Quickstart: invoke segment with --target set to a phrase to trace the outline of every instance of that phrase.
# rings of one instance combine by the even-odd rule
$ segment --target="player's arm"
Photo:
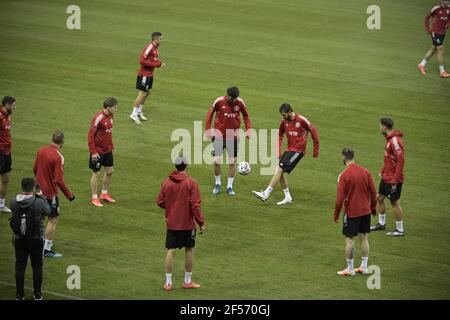
[[[157,67],[157,68],[162,66],[162,61],[159,61],[155,55],[149,55],[151,54],[146,55],[145,52],[140,56],[140,64],[149,67]]]
[[[100,122],[96,124],[96,119],[94,118],[91,123],[91,125],[88,134],[88,145],[89,151],[92,156],[98,155],[95,144],[95,136]]]
[[[53,175],[55,178],[56,184],[66,197],[67,199],[72,201],[74,198],[74,196],[70,191],[66,185],[63,178],[64,170],[62,160],[60,157],[58,157],[54,166],[53,171],[54,169]]]
[[[156,202],[159,207],[164,209],[165,207],[165,198],[164,185],[165,184],[161,185],[160,191],[157,197]]]
[[[278,157],[281,158],[282,152],[282,147],[283,137],[285,133],[284,122],[285,121],[281,121],[278,133],[278,147],[277,145],[278,153]]]
[[[34,164],[33,167],[33,172],[36,177],[37,171],[38,155],[38,153],[35,158]]]
[[[377,198],[377,194],[374,182],[371,174],[368,172],[369,193],[370,197],[370,203],[371,213],[375,215],[376,213]]]
[[[313,124],[308,120],[306,118],[302,118],[303,125],[305,126],[311,135],[311,137],[313,141],[313,146],[314,150],[313,153],[313,157],[316,158],[319,156],[319,138],[317,130]]]
[[[338,222],[340,212],[342,208],[345,198],[345,182],[341,175],[343,174],[341,174],[338,179],[338,185],[336,199],[335,208],[333,217],[335,222]]]
[[[394,179],[395,184],[400,183],[400,177],[403,171],[404,167],[404,150],[403,145],[404,144],[399,141],[398,142],[393,148],[393,153],[397,164],[395,170]]]
[[[250,119],[245,103],[242,101],[240,110],[243,116],[246,133],[245,133],[247,138],[250,138],[251,136],[251,131],[250,129],[252,128]]]
[[[204,216],[201,211],[201,205],[200,207],[201,201],[200,192],[198,186],[198,184],[194,181],[188,181],[191,185],[192,186],[190,190],[190,206],[191,212],[197,224],[202,228],[205,224],[205,220]]]
[[[205,134],[207,138],[211,138],[213,135],[213,131],[212,133],[211,128],[212,120],[216,111],[216,104],[215,104],[209,108],[207,113],[205,125]]]
[[[424,25],[425,23],[425,29],[428,34],[431,34],[430,23],[430,19],[431,19],[435,12],[435,8],[432,8],[427,14],[425,18]]]

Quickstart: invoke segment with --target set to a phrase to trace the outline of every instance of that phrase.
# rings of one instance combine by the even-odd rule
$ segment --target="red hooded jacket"
[[[167,179],[163,183],[161,187],[160,192],[156,200],[157,205],[165,210],[166,224],[168,230],[191,230],[195,229],[195,221],[200,226],[205,225],[205,219],[201,211],[200,205],[201,201],[200,193],[197,182],[191,178],[184,172],[173,171]]]
[[[384,166],[381,171],[381,176],[383,181],[389,184],[394,184],[403,183],[404,179],[404,174],[403,172],[405,160],[404,159],[404,146],[403,142],[401,138],[404,135],[398,131],[393,131],[386,136],[387,143],[385,148],[384,159]]]

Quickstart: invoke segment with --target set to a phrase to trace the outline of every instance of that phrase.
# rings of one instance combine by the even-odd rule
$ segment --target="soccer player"
[[[380,121],[380,131],[385,137],[387,141],[384,154],[384,166],[379,174],[381,179],[379,187],[378,198],[379,221],[376,225],[371,227],[371,231],[385,230],[386,216],[386,211],[385,198],[387,197],[390,201],[393,209],[396,222],[396,228],[391,232],[386,233],[389,236],[404,236],[404,230],[402,218],[403,212],[400,203],[400,199],[404,177],[403,171],[405,162],[404,155],[404,144],[402,140],[403,133],[393,130],[394,123],[392,119],[388,118],[382,118]]]
[[[439,5],[437,5],[430,10],[426,16],[425,21],[425,28],[427,33],[431,35],[432,41],[432,45],[431,49],[427,52],[423,60],[419,63],[418,67],[421,73],[424,75],[427,73],[425,67],[428,61],[432,58],[435,53],[437,53],[437,58],[439,65],[440,76],[443,78],[447,78],[450,77],[450,74],[445,71],[444,66],[444,44],[443,44],[447,28],[449,27],[450,23],[450,9],[448,0],[441,0]],[[432,17],[432,27],[430,30],[430,20]]]
[[[136,124],[141,124],[141,120],[146,121],[147,119],[144,115],[142,110],[145,102],[151,91],[153,84],[153,73],[155,68],[164,68],[166,63],[157,59],[159,54],[158,49],[163,39],[162,32],[152,32],[152,42],[146,46],[140,56],[140,68],[138,71],[136,83],[136,88],[139,92],[137,98],[136,98],[134,107],[130,117]]]
[[[99,199],[97,193],[97,185],[98,175],[103,165],[105,168],[105,173],[103,177],[103,184],[100,199],[110,203],[115,203],[116,201],[110,196],[108,192],[112,177],[114,161],[113,160],[113,155],[114,145],[112,141],[113,119],[114,114],[117,110],[118,102],[114,97],[107,97],[103,103],[103,110],[97,113],[92,120],[88,135],[88,146],[90,154],[89,167],[92,170],[91,183],[92,198],[91,203],[97,207],[103,207],[103,205]]]
[[[7,213],[11,213],[11,211],[5,204],[5,198],[10,177],[10,173],[12,169],[11,147],[12,141],[10,131],[11,125],[11,121],[10,117],[12,113],[16,106],[16,101],[14,97],[6,96],[2,99],[0,107],[0,173],[1,177],[0,190],[0,212]]]
[[[376,189],[371,175],[367,169],[354,163],[354,150],[345,147],[342,152],[342,159],[346,167],[342,173],[338,176],[338,185],[335,208],[333,216],[335,222],[338,223],[339,215],[343,205],[345,205],[345,212],[343,226],[343,234],[346,239],[346,246],[347,268],[336,273],[342,276],[353,276],[357,273],[368,274],[368,266],[369,244],[367,235],[370,231],[370,214],[376,215]],[[359,236],[362,254],[362,262],[360,268],[354,269],[354,259],[355,251],[353,238]]]
[[[199,225],[201,235],[205,230],[205,220],[200,207],[201,200],[199,188],[197,182],[188,176],[186,172],[187,164],[187,159],[184,157],[178,157],[175,161],[176,172],[174,170],[163,183],[156,201],[157,205],[165,210],[165,217],[167,229],[166,238],[166,246],[167,250],[166,261],[166,282],[163,287],[167,292],[173,289],[172,279],[173,263],[175,253],[177,248],[185,247],[185,276],[182,288],[187,289],[195,289],[200,287],[200,285],[192,281],[192,275],[196,232],[195,223]]]
[[[313,141],[314,147],[313,157],[317,158],[319,154],[319,137],[316,129],[308,119],[300,115],[295,114],[291,105],[287,103],[283,103],[279,109],[282,119],[279,129],[278,154],[280,159],[278,168],[266,190],[262,192],[252,191],[253,194],[263,202],[267,201],[275,186],[280,183],[285,196],[283,200],[277,203],[277,205],[283,205],[292,203],[292,197],[289,191],[287,179],[285,173],[291,173],[298,163],[303,157],[305,153],[307,144],[308,133],[310,133]],[[282,141],[285,134],[287,138],[288,144],[286,151],[281,155]]]
[[[58,219],[60,212],[59,208],[58,187],[69,201],[73,201],[75,197],[65,184],[63,176],[64,172],[64,158],[60,152],[64,142],[64,133],[60,131],[55,131],[52,136],[52,145],[41,147],[36,154],[33,171],[35,175],[40,191],[50,205],[51,210],[45,232],[44,239],[44,256],[50,258],[59,258],[63,255],[52,250],[54,236]]]
[[[212,193],[216,195],[221,192],[221,166],[223,151],[226,148],[228,156],[228,174],[227,195],[235,195],[233,188],[233,184],[236,171],[236,158],[238,154],[239,142],[239,138],[238,131],[241,125],[241,113],[243,117],[246,130],[246,139],[250,138],[251,123],[245,102],[239,97],[240,93],[238,87],[231,87],[227,89],[227,95],[217,98],[207,113],[205,131],[206,136],[211,138],[214,145],[214,164],[215,186]],[[211,130],[211,124],[215,114],[214,130]]]

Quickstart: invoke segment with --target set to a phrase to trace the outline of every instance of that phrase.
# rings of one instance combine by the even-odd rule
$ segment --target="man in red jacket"
[[[197,182],[186,175],[187,159],[183,157],[178,157],[175,162],[176,171],[173,171],[167,179],[163,183],[156,201],[158,206],[165,209],[165,216],[167,228],[166,239],[166,246],[167,250],[166,261],[166,282],[163,288],[167,291],[172,290],[172,273],[174,256],[177,248],[185,247],[185,276],[182,288],[187,289],[192,289],[199,288],[200,285],[192,281],[192,273],[196,232],[195,223],[200,226],[200,235],[205,231],[205,219],[201,211],[200,205],[201,201],[200,194]]]
[[[38,150],[34,164],[33,171],[35,175],[40,191],[47,200],[50,206],[51,210],[45,232],[44,239],[44,256],[50,258],[57,258],[62,257],[62,255],[52,250],[54,236],[59,215],[60,214],[59,210],[58,187],[69,201],[73,201],[75,197],[65,184],[63,176],[64,172],[64,158],[60,152],[61,149],[64,143],[64,132],[57,131],[53,133],[51,145],[42,147]]]
[[[380,121],[380,131],[385,137],[387,141],[385,148],[384,159],[384,166],[379,174],[381,178],[378,195],[378,199],[379,221],[376,225],[371,227],[371,231],[381,230],[385,230],[385,217],[386,211],[385,198],[387,197],[390,201],[393,209],[396,222],[396,227],[392,232],[388,232],[387,235],[392,236],[404,236],[404,230],[402,218],[403,212],[400,203],[400,199],[404,177],[404,172],[403,174],[405,160],[404,157],[404,144],[402,140],[403,133],[393,130],[394,123],[392,119],[388,118],[382,118]]]
[[[338,187],[334,215],[334,221],[337,223],[339,219],[339,215],[343,205],[345,206],[345,211],[343,227],[343,233],[346,238],[346,246],[347,268],[338,272],[339,275],[346,276],[353,276],[357,273],[368,274],[367,268],[369,249],[369,244],[367,235],[370,231],[370,214],[376,215],[376,189],[371,175],[367,169],[356,164],[354,160],[354,150],[345,147],[342,152],[343,161],[346,168],[338,177]],[[361,246],[362,258],[362,262],[360,268],[354,269],[354,257],[355,253],[353,237],[359,236]]]
[[[130,117],[136,124],[140,124],[142,120],[146,121],[147,119],[144,115],[142,110],[145,102],[151,91],[153,84],[153,73],[155,68],[164,68],[166,64],[162,61],[158,60],[159,53],[158,49],[162,41],[163,37],[161,32],[152,32],[152,42],[146,46],[140,56],[140,68],[138,71],[136,83],[136,89],[139,90],[132,113],[131,112]]]
[[[236,195],[233,189],[233,184],[236,171],[236,158],[238,154],[239,144],[239,137],[238,133],[241,125],[241,113],[243,117],[246,131],[246,139],[250,138],[251,123],[245,102],[239,97],[240,93],[238,87],[231,87],[227,89],[227,95],[217,98],[207,113],[205,129],[205,133],[208,138],[211,138],[214,145],[214,164],[215,186],[213,190],[213,194],[219,194],[221,190],[221,166],[223,151],[226,148],[228,156],[228,175],[227,194],[232,196]],[[211,124],[215,114],[214,130],[211,130]]]
[[[432,47],[427,53],[424,58],[418,66],[420,71],[424,76],[426,73],[425,67],[428,61],[432,58],[435,53],[437,53],[437,58],[439,65],[440,76],[443,78],[447,78],[450,77],[450,74],[445,71],[444,66],[444,44],[443,44],[446,32],[450,24],[450,8],[447,0],[441,0],[439,5],[434,6],[428,13],[425,19],[425,29],[427,33],[431,35],[432,41]],[[432,19],[432,26],[430,30],[430,19]]]
[[[117,110],[118,102],[114,97],[109,97],[104,100],[103,106],[103,110],[97,113],[92,120],[88,135],[88,146],[90,154],[89,167],[92,171],[91,184],[92,198],[91,202],[94,206],[103,207],[103,205],[98,198],[97,191],[97,186],[98,174],[101,170],[101,166],[105,166],[105,173],[103,179],[103,185],[100,199],[110,203],[115,203],[116,201],[110,196],[108,192],[114,169],[113,170],[114,162],[113,157],[114,145],[112,141],[113,119],[114,114]]]
[[[290,173],[296,166],[305,154],[307,143],[308,133],[310,133],[313,141],[314,147],[313,157],[317,158],[319,154],[319,137],[316,129],[308,119],[300,115],[294,113],[292,107],[287,103],[283,103],[279,109],[282,119],[279,129],[278,154],[280,159],[279,166],[269,185],[265,191],[259,192],[253,190],[252,193],[263,202],[267,201],[275,186],[280,183],[285,196],[283,200],[277,203],[277,205],[283,205],[292,203],[292,197],[289,191],[287,178],[284,173]],[[283,155],[281,152],[283,136],[286,135],[288,142],[288,146]]]

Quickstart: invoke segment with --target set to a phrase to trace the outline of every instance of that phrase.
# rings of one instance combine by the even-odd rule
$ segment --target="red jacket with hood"
[[[387,143],[385,148],[384,159],[384,166],[381,171],[381,176],[383,181],[389,184],[394,184],[403,183],[404,179],[404,174],[403,172],[405,160],[404,159],[404,145],[402,139],[403,134],[398,131],[393,131],[386,136]]]
[[[191,230],[195,229],[195,222],[200,226],[205,225],[205,219],[201,211],[200,204],[201,202],[200,193],[197,182],[191,178],[184,172],[173,171],[163,183],[161,187],[160,192],[156,200],[158,206],[165,209],[166,224],[168,230]]]

